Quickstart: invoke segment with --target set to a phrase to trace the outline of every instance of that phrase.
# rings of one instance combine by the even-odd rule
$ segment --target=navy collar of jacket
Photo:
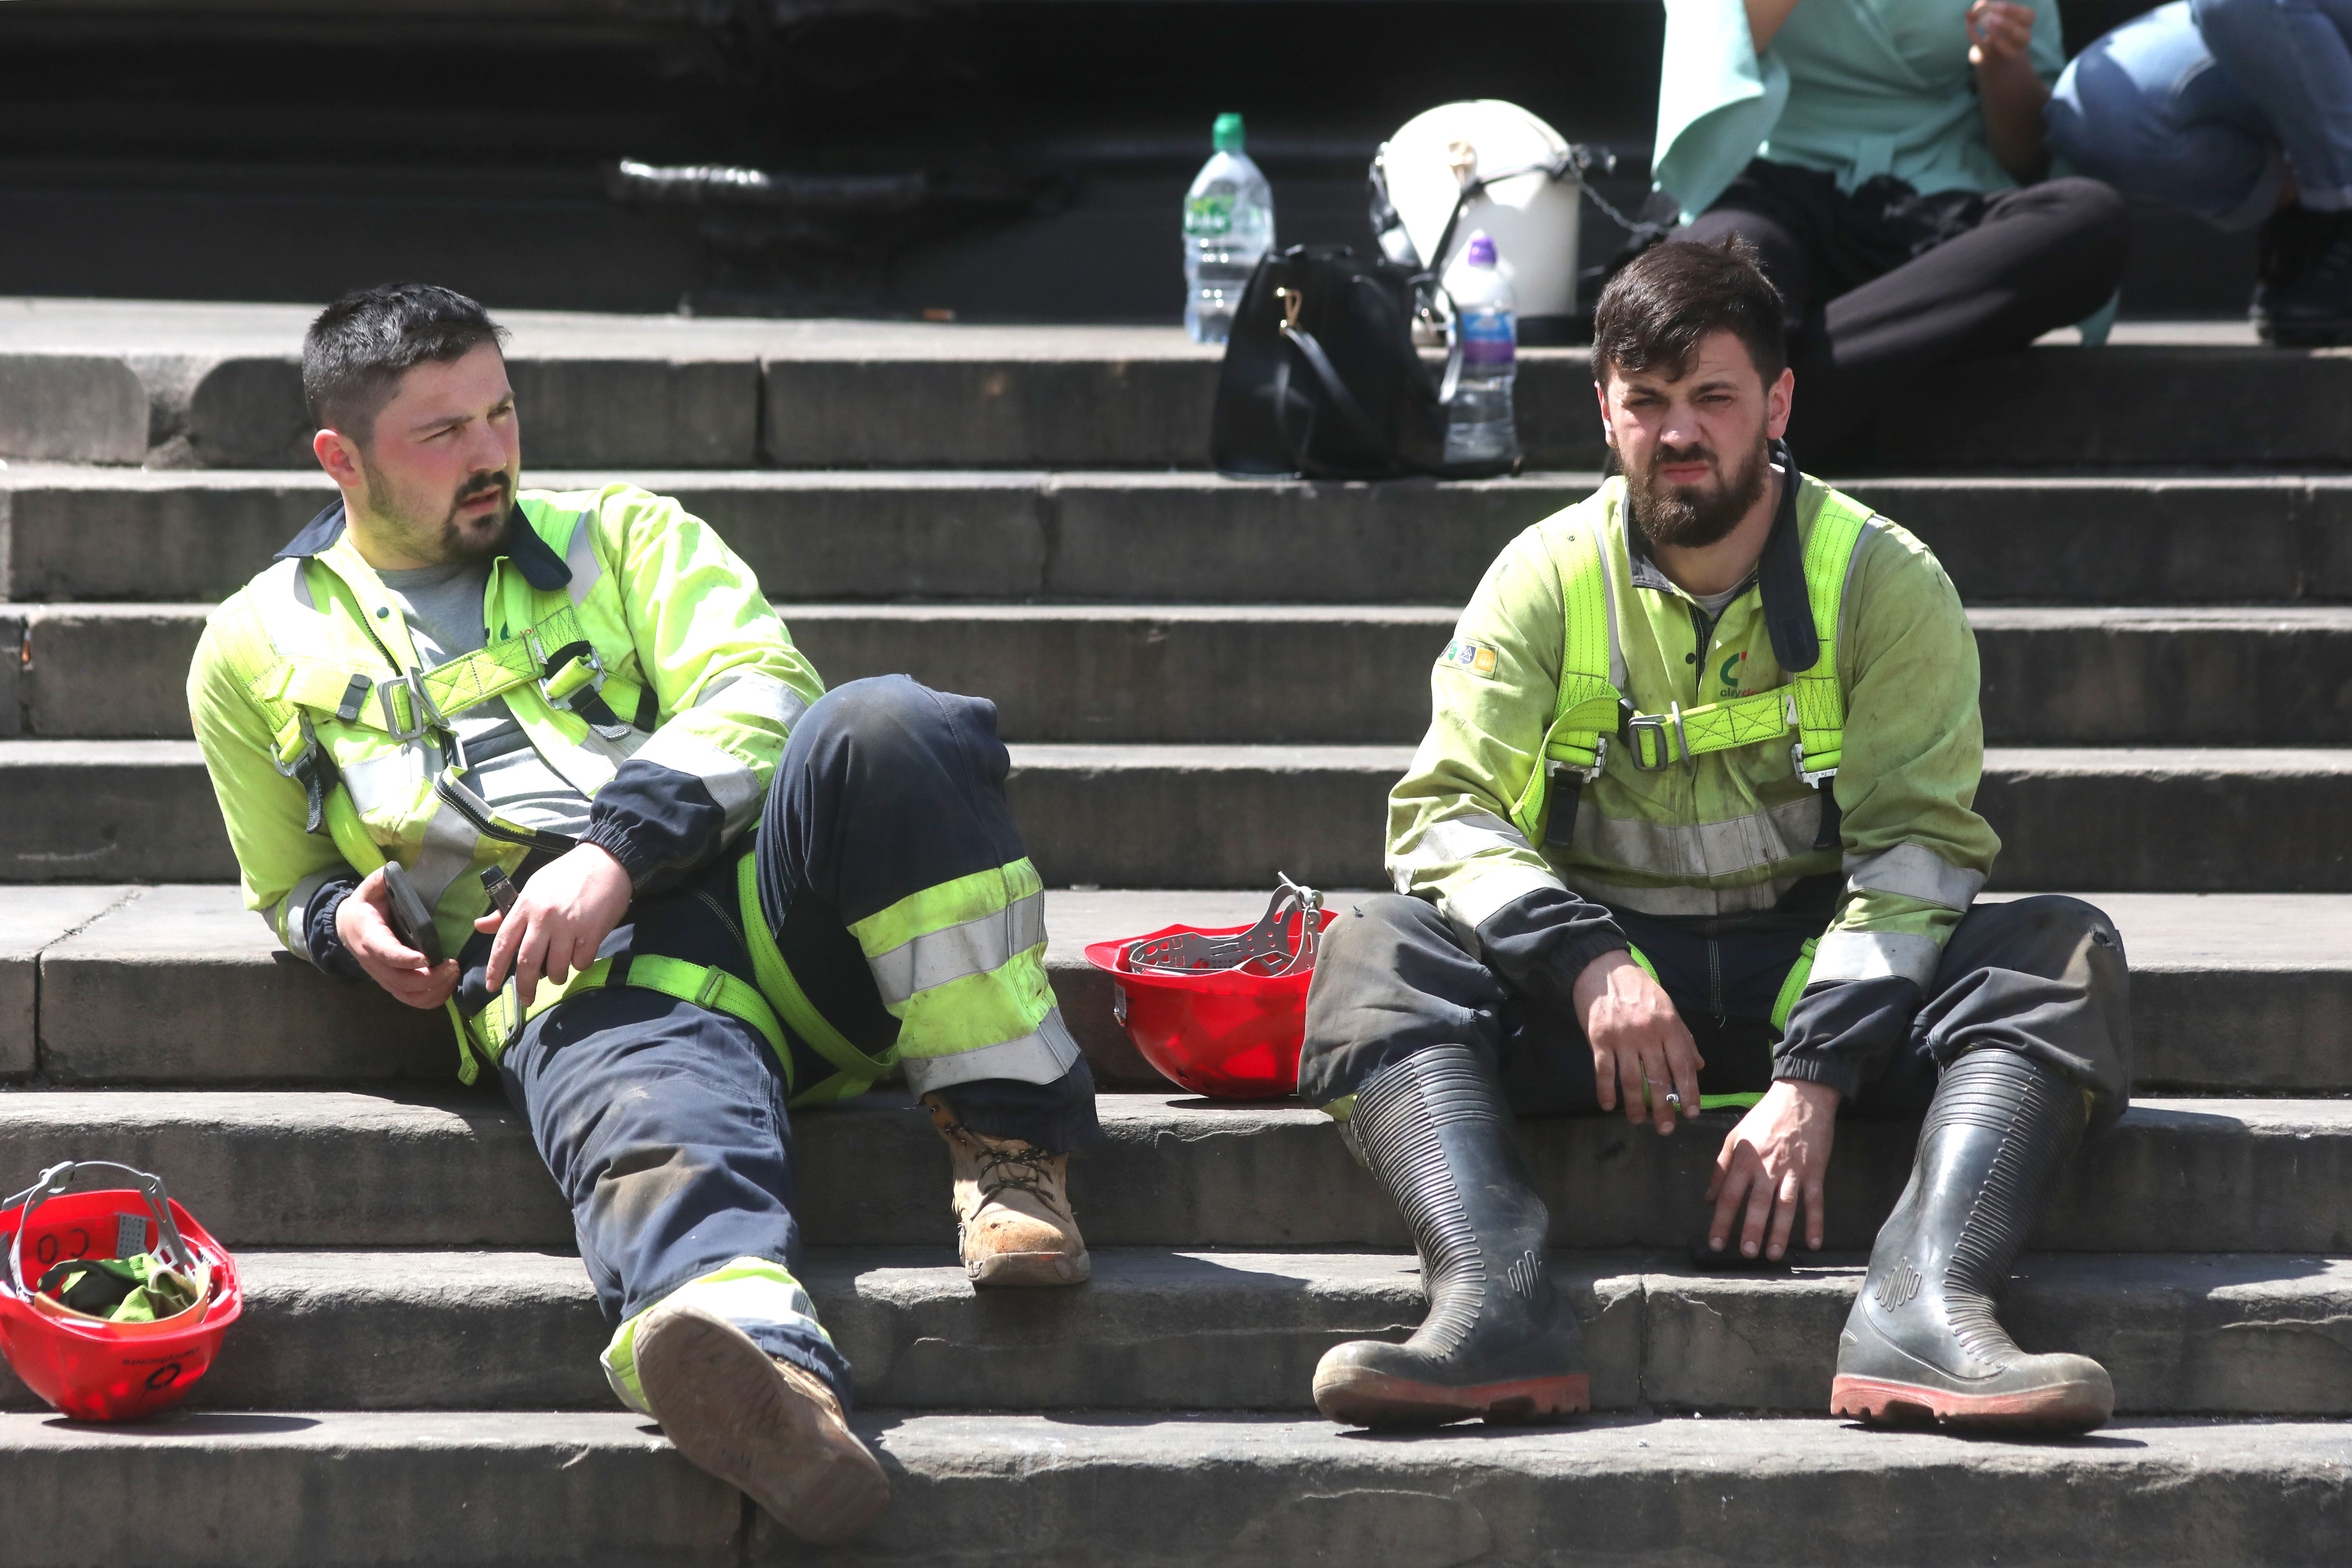
[[[1748,581],[1760,584],[1764,616],[1776,659],[1785,671],[1809,669],[1821,657],[1818,632],[1813,624],[1797,517],[1797,495],[1802,479],[1786,442],[1776,440],[1769,444],[1768,456],[1782,480],[1774,522],[1757,566]],[[1680,591],[1654,562],[1628,504],[1626,530],[1633,585],[1662,592]]]
[[[536,590],[551,591],[569,585],[572,574],[565,560],[552,550],[531,526],[518,504],[509,514],[505,557],[512,561],[526,581]],[[314,517],[274,558],[309,558],[325,552],[341,536],[346,525],[345,508],[340,496]]]

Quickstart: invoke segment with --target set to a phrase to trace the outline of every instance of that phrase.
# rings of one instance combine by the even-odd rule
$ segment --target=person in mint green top
[[[1790,361],[1808,389],[1790,443],[1816,461],[1854,443],[1890,393],[1943,365],[2026,346],[2043,331],[2095,316],[2114,295],[2124,267],[2127,226],[2122,198],[2095,180],[2049,179],[2042,110],[2063,64],[2056,9],[1994,0],[1669,0],[1653,182],[1681,211],[1684,237],[1712,241],[1736,232],[1755,245],[1789,310]]]

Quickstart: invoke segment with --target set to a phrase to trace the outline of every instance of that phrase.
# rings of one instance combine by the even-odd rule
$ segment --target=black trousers
[[[2107,185],[2084,178],[2054,180],[1989,196],[1955,192],[1925,198],[1884,175],[1850,194],[1839,191],[1832,175],[1759,159],[1677,237],[1712,242],[1735,232],[1753,243],[1787,308],[1796,395],[1789,440],[1799,452],[1832,455],[1856,437],[1890,395],[1910,382],[1949,363],[2024,348],[2045,331],[2082,321],[2104,306],[2121,280],[2129,233],[2124,199]]]
[[[1523,1114],[1579,1114],[1599,1110],[1593,1059],[1580,1022],[1569,1013],[1516,990],[1473,954],[1430,901],[1374,893],[1351,901],[1327,931],[1309,993],[1299,1093],[1316,1105],[1344,1098],[1391,1063],[1437,1045],[1469,1046],[1495,1064],[1507,1100]],[[2044,896],[1974,906],[1948,943],[1932,988],[1902,1043],[1883,1054],[1845,1109],[1863,1116],[1911,1117],[1925,1111],[1944,1065],[1974,1048],[2007,1048],[2027,1056],[2088,1090],[2094,1128],[2112,1122],[2126,1106],[2131,1079],[2127,962],[2115,927],[2095,907],[2066,897]],[[1706,931],[1617,910],[1619,922],[1651,962],[1707,1064],[1699,1079],[1703,1094],[1739,1092],[1769,1085],[1772,1003],[1803,941],[1820,929],[1772,923]]]

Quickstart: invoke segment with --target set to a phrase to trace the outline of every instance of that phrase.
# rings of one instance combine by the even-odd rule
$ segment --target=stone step
[[[134,1428],[99,1428],[26,1414],[0,1417],[0,1508],[42,1525],[18,1532],[10,1559],[26,1568],[145,1561],[265,1568],[331,1562],[431,1564],[658,1564],[667,1568],[736,1568],[747,1562],[940,1563],[943,1542],[971,1560],[1285,1568],[1302,1562],[1529,1564],[1591,1549],[1626,1564],[1913,1562],[1931,1541],[1937,1562],[2335,1565],[2352,1525],[2352,1426],[2324,1422],[2237,1424],[2136,1418],[2073,1441],[1973,1442],[1936,1433],[1873,1431],[1824,1418],[1744,1420],[1601,1416],[1572,1426],[1374,1439],[1295,1416],[1165,1412],[1090,1415],[877,1412],[854,1422],[892,1475],[892,1506],[866,1537],[834,1552],[813,1552],[677,1455],[643,1417],[606,1413],[185,1414]]]
[[[1429,721],[1429,668],[1451,635],[1456,611],[1438,606],[853,605],[779,604],[792,636],[830,683],[901,671],[939,688],[989,697],[1008,740],[1039,742],[1318,744],[1417,741]],[[1991,608],[1970,612],[1983,665],[1984,732],[1992,744],[2352,744],[2352,605],[2226,608]],[[21,616],[23,657],[0,672],[0,733],[6,733],[13,678],[22,733],[45,739],[183,738],[191,733],[184,680],[207,612],[195,605],[0,605],[0,649]]]
[[[853,1365],[860,1405],[919,1408],[1310,1410],[1314,1363],[1336,1342],[1408,1332],[1426,1312],[1416,1261],[1410,1254],[1213,1252],[1097,1247],[1087,1288],[982,1298],[940,1248],[813,1248],[801,1269],[828,1331]],[[537,1252],[372,1252],[252,1249],[237,1258],[247,1313],[189,1404],[204,1409],[610,1409],[614,1403],[596,1360],[610,1332],[578,1258]],[[2352,1356],[2314,1353],[2313,1327],[2352,1313],[2352,1259],[2253,1254],[2053,1255],[2024,1258],[2004,1299],[2002,1320],[2027,1349],[2067,1349],[2102,1360],[2126,1415],[2352,1415]],[[1595,1409],[1826,1412],[1840,1329],[1865,1271],[1862,1255],[1824,1257],[1782,1272],[1752,1276],[1697,1271],[1676,1255],[1559,1253],[1550,1269],[1582,1320]],[[0,1409],[41,1409],[38,1398],[0,1368]]]
[[[1321,888],[1383,883],[1381,861],[1386,795],[1412,757],[1406,746],[1097,745],[1013,745],[1010,795],[1034,859],[1052,886],[1269,888],[1277,868]],[[2352,750],[2049,747],[1990,750],[1977,805],[2005,839],[1994,885],[2010,889],[2092,887],[2130,891],[2352,891],[2352,816],[2340,810]],[[16,808],[0,826],[0,881],[227,881],[236,873],[196,743],[189,741],[18,741],[0,742],[0,795]]]
[[[1320,483],[1226,479],[1203,472],[625,470],[608,466],[587,471],[530,470],[526,484],[573,489],[621,479],[671,496],[718,528],[779,600],[1024,600],[1463,604],[1505,542],[1525,526],[1591,493],[1594,473],[1532,471],[1519,478],[1470,482]],[[2168,475],[1831,479],[1926,539],[1969,601],[2119,605],[2352,599],[2352,476],[2179,474]],[[320,471],[134,469],[20,464],[0,470],[0,502],[9,524],[0,559],[0,597],[28,602],[220,600],[256,573],[334,493]]]
[[[509,366],[534,460],[554,466],[916,468],[1032,466],[1161,468],[1206,464],[1220,351],[1190,343],[1176,327],[1017,326],[617,316],[518,311],[509,315]],[[2007,468],[2129,464],[2340,465],[2352,460],[2352,358],[2337,353],[2173,342],[2083,348],[2040,347],[1969,364],[1893,402],[1873,436],[1885,461]],[[57,301],[0,312],[0,457],[128,464],[147,458],[211,467],[307,467],[311,463],[299,390],[299,341],[310,312],[299,307]],[[1585,350],[1528,348],[1518,358],[1517,426],[1530,467],[1594,467],[1602,454]]]
[[[77,1086],[347,1083],[450,1077],[456,1051],[442,1015],[402,1008],[370,987],[330,980],[284,954],[233,885],[100,886],[65,884],[16,889],[0,934],[0,1074]],[[2137,1083],[2144,1091],[2352,1093],[2352,1069],[2340,1043],[2352,1036],[2352,896],[2093,894],[2119,925],[2133,968]],[[1247,925],[1264,910],[1255,892],[1086,891],[1047,891],[1048,969],[1065,1015],[1105,1088],[1161,1088],[1112,1016],[1109,980],[1084,959],[1087,943],[1140,935],[1177,922],[1210,927]]]
[[[173,1194],[229,1246],[564,1247],[573,1236],[569,1217],[521,1123],[493,1091],[418,1098],[342,1091],[49,1091],[0,1092],[0,1169],[29,1174],[62,1158],[110,1158],[166,1174]],[[2071,1165],[2036,1241],[2044,1250],[2352,1253],[2352,1100],[2142,1100]],[[1072,1171],[1073,1201],[1090,1242],[1102,1246],[1402,1248],[1402,1224],[1320,1110],[1286,1103],[1243,1104],[1167,1095],[1108,1094],[1099,1102],[1106,1139]],[[1554,1244],[1586,1248],[1684,1247],[1706,1224],[1701,1194],[1732,1115],[1717,1111],[1666,1139],[1614,1117],[1543,1118],[1525,1123],[1533,1166],[1552,1204]],[[814,1245],[951,1245],[947,1151],[906,1095],[880,1089],[852,1103],[799,1113],[793,1126],[805,1234]],[[1864,1250],[1906,1180],[1916,1128],[1909,1122],[1853,1121],[1842,1127],[1827,1183],[1827,1247]]]

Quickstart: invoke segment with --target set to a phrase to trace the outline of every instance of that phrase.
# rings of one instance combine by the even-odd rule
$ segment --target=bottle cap
[[[1221,152],[1240,152],[1244,150],[1244,135],[1243,116],[1235,111],[1219,114],[1214,123],[1213,137],[1215,150]]]
[[[1470,266],[1494,268],[1497,263],[1497,252],[1493,239],[1485,231],[1475,231],[1468,240],[1465,251],[1465,258]]]

